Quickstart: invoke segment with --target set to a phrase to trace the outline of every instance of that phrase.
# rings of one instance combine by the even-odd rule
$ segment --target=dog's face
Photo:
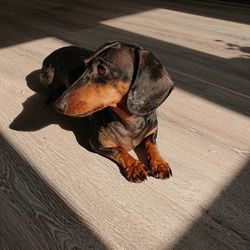
[[[64,114],[74,116],[85,116],[109,106],[114,108],[128,92],[132,78],[134,69],[133,61],[134,53],[133,49],[124,47],[120,47],[118,48],[110,48],[86,60],[85,62],[88,66],[84,73],[65,93],[56,103],[56,108]]]
[[[173,84],[162,65],[152,54],[152,53],[137,46],[132,46],[129,44],[118,42],[105,45],[98,50],[94,55],[85,61],[88,65],[86,70],[80,78],[56,101],[55,106],[58,111],[66,115],[75,116],[85,116],[93,113],[106,107],[114,107],[123,100],[126,102],[128,110],[133,114],[142,115],[150,112],[160,105],[169,94]]]

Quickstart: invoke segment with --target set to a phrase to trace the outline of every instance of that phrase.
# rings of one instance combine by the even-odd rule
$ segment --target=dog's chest
[[[108,148],[114,148],[118,147],[122,148],[127,151],[129,151],[133,149],[139,144],[140,144],[147,134],[152,128],[147,122],[145,118],[141,117],[134,120],[128,123],[123,123],[119,121],[112,121],[107,124],[107,126],[103,127],[100,129],[98,138],[100,143],[105,147]]]

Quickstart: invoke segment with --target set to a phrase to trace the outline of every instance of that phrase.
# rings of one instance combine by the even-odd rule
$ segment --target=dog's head
[[[173,87],[173,83],[162,64],[157,60],[151,52],[135,44],[124,42],[112,42],[106,44],[97,50],[95,54],[84,61],[88,65],[86,70],[80,78],[56,101],[55,106],[58,111],[66,115],[75,116],[85,116],[93,113],[106,107],[115,107],[122,101],[126,103],[128,111],[132,114],[137,115],[144,115],[149,113],[156,109],[169,95]]]

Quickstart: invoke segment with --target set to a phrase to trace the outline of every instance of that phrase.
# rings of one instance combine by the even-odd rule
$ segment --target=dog
[[[162,158],[156,144],[157,133],[158,129],[156,109],[162,104],[172,91],[174,84],[166,70],[159,60],[150,51],[136,44],[122,41],[118,41],[107,43],[99,48],[96,52],[85,58],[82,63],[83,74],[55,101],[54,106],[57,111],[67,116],[82,117],[88,116],[91,126],[89,143],[94,152],[96,152],[112,160],[119,165],[128,181],[133,182],[141,182],[145,180],[148,175],[161,179],[169,178],[173,173],[168,163]],[[148,168],[141,162],[131,156],[128,152],[140,144],[142,144],[146,149],[148,161]]]

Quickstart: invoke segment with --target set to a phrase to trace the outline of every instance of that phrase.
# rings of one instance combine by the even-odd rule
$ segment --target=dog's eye
[[[99,75],[103,75],[107,72],[106,71],[105,67],[100,64],[97,66],[97,71]]]

